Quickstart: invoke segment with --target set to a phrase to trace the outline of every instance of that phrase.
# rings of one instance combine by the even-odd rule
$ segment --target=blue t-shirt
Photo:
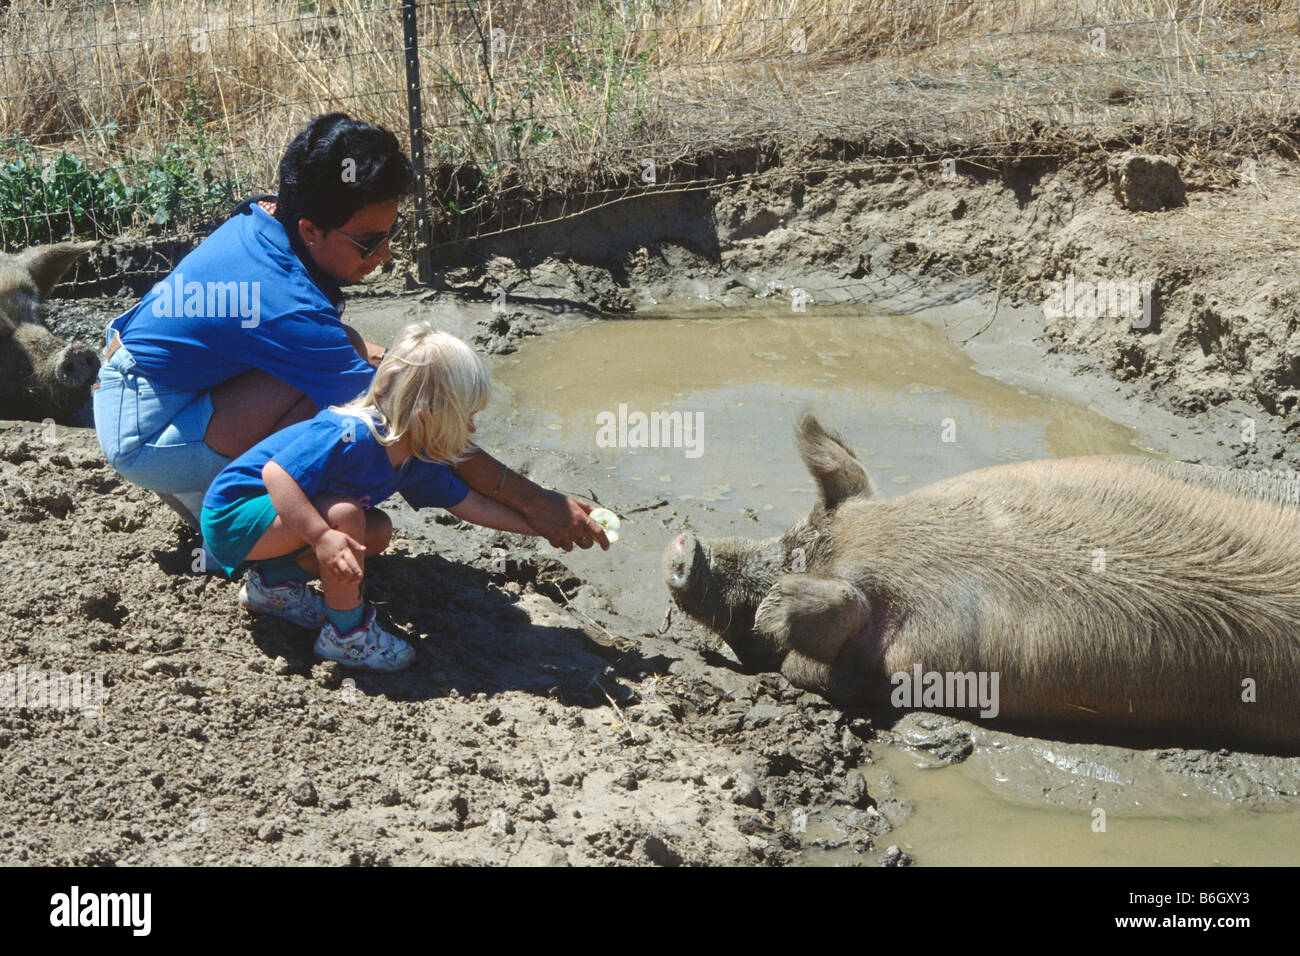
[[[355,497],[367,510],[399,492],[414,507],[455,507],[466,498],[469,488],[444,464],[422,461],[412,455],[395,471],[388,457],[386,447],[376,439],[364,420],[325,409],[311,419],[286,427],[261,441],[226,466],[211,483],[203,501],[204,508],[220,509],[241,499],[267,494],[261,471],[266,462],[273,460],[295,480],[309,499],[324,491]]]
[[[174,270],[113,324],[137,365],[136,371],[159,385],[192,391],[206,390],[251,369],[262,369],[306,393],[319,408],[351,401],[369,388],[375,369],[357,353],[345,331],[340,314],[291,247],[284,227],[257,203],[231,217],[183,259]]]

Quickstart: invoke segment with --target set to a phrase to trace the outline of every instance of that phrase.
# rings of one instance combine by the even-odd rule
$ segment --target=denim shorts
[[[213,479],[232,460],[213,451],[204,441],[213,408],[210,390],[190,391],[159,385],[135,371],[135,362],[128,348],[121,344],[110,359],[101,365],[92,395],[95,426],[99,443],[110,465],[130,482],[150,490],[174,495],[206,491]],[[112,344],[117,318],[105,329],[105,346]]]

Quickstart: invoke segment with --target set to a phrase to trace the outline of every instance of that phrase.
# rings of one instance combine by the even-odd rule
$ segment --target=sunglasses
[[[359,249],[363,259],[373,256],[383,244],[396,236],[407,223],[407,218],[403,215],[399,214],[391,228],[377,239],[370,243],[364,244],[341,230],[339,232]]]

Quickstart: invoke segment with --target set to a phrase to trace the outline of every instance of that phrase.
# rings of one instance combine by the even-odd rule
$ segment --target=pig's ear
[[[64,242],[55,244],[29,248],[17,256],[18,264],[30,274],[36,286],[41,299],[46,299],[59,280],[78,258],[95,246],[95,242]]]
[[[875,492],[867,473],[853,452],[842,439],[824,429],[814,415],[806,412],[800,419],[796,429],[797,444],[802,458],[819,487],[823,505],[828,512],[848,498],[854,496],[873,497]]]

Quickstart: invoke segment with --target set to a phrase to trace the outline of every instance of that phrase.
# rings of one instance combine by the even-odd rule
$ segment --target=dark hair
[[[410,191],[414,183],[412,167],[394,135],[388,130],[353,119],[345,114],[336,112],[317,116],[289,144],[279,166],[279,191],[276,216],[285,227],[291,238],[298,235],[298,219],[306,218],[327,232],[341,226],[364,206],[400,197]]]

